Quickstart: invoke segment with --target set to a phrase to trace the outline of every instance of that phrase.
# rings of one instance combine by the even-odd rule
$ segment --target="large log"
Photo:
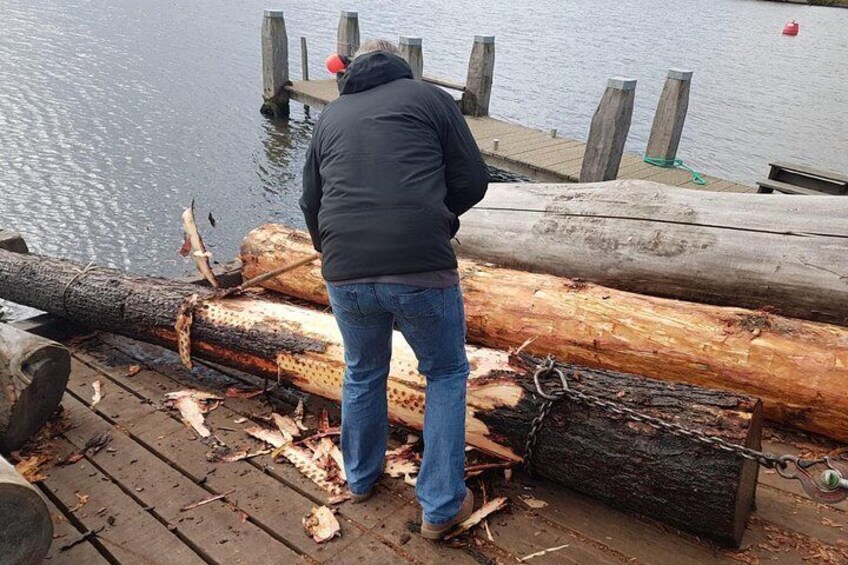
[[[583,279],[622,290],[705,303],[753,308],[773,307],[779,314],[848,326],[848,198],[837,196],[798,198],[791,196],[711,192],[670,187],[647,181],[621,180],[584,185],[492,184],[483,202],[463,216],[457,249],[461,254],[513,267]]]
[[[9,325],[0,323],[0,451],[7,452],[19,449],[48,419],[60,404],[70,373],[70,355],[66,348],[50,340],[17,329]]]
[[[53,536],[53,524],[48,508],[37,489],[27,482],[8,461],[0,456],[0,562],[11,564],[40,564],[50,548]]]
[[[525,350],[536,355],[553,354],[572,363],[749,394],[763,399],[765,417],[848,442],[848,329],[840,326],[790,319],[764,313],[639,295],[564,278],[502,268],[464,258],[460,262],[470,343],[500,348],[517,348],[530,338]],[[242,242],[243,275],[250,278],[313,253],[307,234],[272,223],[252,231]],[[313,264],[266,282],[267,288],[316,303],[329,303],[319,265]]]
[[[250,297],[204,300],[218,295],[221,291],[160,279],[133,276],[103,268],[85,269],[69,261],[0,252],[0,297],[29,305],[88,326],[176,348],[175,324],[178,311],[192,293],[200,297],[191,328],[191,351],[195,356],[257,374],[280,378],[309,393],[339,401],[344,364],[342,342],[332,315],[273,300]],[[532,463],[538,473],[582,492],[727,545],[738,545],[753,499],[758,467],[753,462],[683,437],[670,435],[588,406],[563,401],[556,404],[543,429]],[[762,416],[758,399],[685,385],[675,385],[620,373],[562,366],[565,371],[579,371],[579,378],[571,378],[571,387],[648,413],[756,449],[760,444]],[[483,451],[513,461],[521,460],[525,438],[541,404],[532,392],[534,359],[491,349],[467,348],[472,369],[468,386],[467,443]],[[388,392],[390,418],[397,423],[417,430],[423,425],[425,381],[418,373],[414,354],[399,334],[394,337]]]

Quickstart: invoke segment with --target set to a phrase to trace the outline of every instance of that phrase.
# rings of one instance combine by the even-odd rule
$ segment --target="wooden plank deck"
[[[519,563],[521,558],[552,547],[566,546],[558,551],[532,558],[532,563],[650,563],[654,564],[717,563],[848,563],[848,503],[828,508],[805,499],[798,483],[783,481],[773,473],[761,472],[757,505],[740,551],[722,550],[658,524],[616,510],[547,482],[536,482],[518,472],[507,482],[499,472],[468,482],[477,493],[510,497],[509,509],[488,519],[491,538],[483,527],[452,543],[431,543],[416,535],[421,513],[412,488],[399,480],[383,479],[370,503],[337,507],[343,536],[320,546],[308,538],[300,522],[313,506],[327,503],[327,495],[289,464],[275,463],[268,455],[231,463],[213,463],[205,457],[209,448],[162,403],[165,393],[192,387],[224,395],[228,386],[258,386],[260,379],[236,371],[200,366],[191,372],[183,368],[175,354],[151,345],[108,334],[97,334],[69,340],[74,357],[72,373],[63,402],[64,431],[52,444],[53,462],[83,449],[91,438],[106,432],[112,439],[106,448],[71,465],[49,467],[39,487],[49,500],[57,534],[47,561],[67,564],[100,563]],[[255,450],[262,446],[242,431],[273,410],[290,413],[300,392],[279,388],[267,399],[228,398],[205,418],[218,437],[232,448]],[[776,452],[833,449],[827,442],[816,444],[783,431],[769,430],[769,449]],[[337,406],[314,397],[307,398],[308,424],[314,429],[314,412],[329,407],[332,421],[337,421]],[[229,492],[224,499],[182,512],[185,505]],[[93,382],[100,381],[103,399],[92,408]],[[531,508],[524,501],[529,495],[548,504],[541,508]],[[81,539],[72,549],[61,548]]]
[[[547,182],[578,182],[585,146],[583,142],[560,138],[551,138],[549,133],[489,117],[465,117],[484,157],[490,165]],[[713,191],[738,192],[757,192],[755,187],[702,175],[708,184],[701,186],[693,183],[691,174],[684,170],[659,168],[645,163],[639,155],[624,154],[618,178],[650,180],[674,186]],[[322,108],[338,96],[336,80],[295,81],[288,88],[291,99],[316,108]],[[494,149],[494,139],[498,139],[498,149]]]

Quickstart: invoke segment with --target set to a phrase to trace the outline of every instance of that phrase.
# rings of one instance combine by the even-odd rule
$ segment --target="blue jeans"
[[[343,384],[341,444],[347,478],[352,492],[360,495],[371,489],[382,473],[387,443],[388,424],[387,405],[387,378],[389,373],[393,327],[395,322],[418,359],[418,369],[426,378],[426,397],[424,423],[424,453],[416,489],[427,522],[437,525],[449,521],[458,513],[466,493],[464,481],[466,390],[469,367],[465,349],[466,328],[460,286],[445,288],[424,288],[398,284],[372,283],[337,285],[330,283],[328,287],[331,305],[343,338],[346,367]]]

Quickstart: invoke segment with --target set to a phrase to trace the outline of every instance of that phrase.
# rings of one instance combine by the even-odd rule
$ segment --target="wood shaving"
[[[141,370],[141,366],[139,365],[131,365],[128,369],[126,375],[126,377],[132,377],[138,374]]]
[[[318,429],[319,433],[324,433],[330,429],[329,417],[328,413],[326,409],[322,409],[318,422]]]
[[[92,408],[100,402],[102,398],[102,386],[100,380],[95,380],[92,384],[94,391],[91,404]]]
[[[42,472],[42,467],[51,460],[50,456],[42,453],[33,455],[22,459],[15,465],[16,470],[30,483],[35,483],[43,481],[47,478]]]
[[[488,516],[493,513],[502,509],[506,506],[507,501],[507,497],[498,497],[490,501],[471,514],[467,519],[457,525],[456,529],[449,533],[445,538],[447,540],[459,536],[472,528]]]
[[[78,500],[76,504],[69,510],[71,513],[75,512],[81,508],[86,505],[89,499],[89,495],[84,494],[74,493]]]
[[[276,448],[282,448],[291,443],[293,438],[289,435],[287,438],[281,431],[268,429],[260,426],[254,426],[245,430],[247,434]]]
[[[178,410],[184,423],[193,428],[203,439],[211,436],[211,432],[205,425],[204,415],[218,406],[218,402],[224,399],[213,394],[197,390],[188,389],[169,393],[165,395],[166,404]]]
[[[303,518],[303,526],[316,543],[322,543],[334,538],[340,534],[340,526],[338,521],[331,510],[327,506],[313,507],[309,514]]]
[[[326,469],[322,468],[312,460],[313,454],[309,449],[289,444],[277,450],[274,455],[284,457],[295,466],[295,468],[324,490],[335,496],[342,495],[345,491],[343,482],[340,476],[331,476]]]
[[[271,414],[271,418],[275,425],[282,433],[291,435],[293,437],[300,437],[301,433],[301,430],[293,418],[289,416],[283,416],[275,412]]]
[[[264,392],[263,389],[244,389],[236,387],[229,387],[226,391],[225,396],[229,398],[233,398],[250,399],[262,394]]]
[[[519,562],[524,562],[536,557],[540,557],[549,553],[561,550],[570,546],[570,544],[566,544],[550,548],[531,554],[519,559]]]
[[[302,398],[298,403],[298,404],[293,413],[292,416],[298,428],[303,431],[307,431],[309,429],[303,424],[304,412],[304,404]]]
[[[405,444],[400,447],[389,451],[387,451],[384,472],[393,478],[398,478],[418,474],[420,467],[420,455],[413,450],[412,445]]]

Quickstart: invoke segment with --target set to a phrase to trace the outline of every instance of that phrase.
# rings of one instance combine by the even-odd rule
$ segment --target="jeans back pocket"
[[[335,314],[339,314],[344,313],[359,317],[362,315],[356,290],[346,288],[343,286],[328,285],[328,291],[330,298],[331,307]]]
[[[430,317],[439,317],[443,315],[445,302],[444,295],[444,289],[438,288],[423,288],[410,292],[395,294],[392,297],[400,315],[405,318],[410,319]]]

